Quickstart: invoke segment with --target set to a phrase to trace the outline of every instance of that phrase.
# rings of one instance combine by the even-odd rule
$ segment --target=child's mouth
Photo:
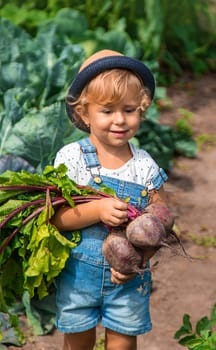
[[[127,130],[118,130],[120,131],[115,130],[111,130],[111,133],[119,135],[123,135],[127,133]]]

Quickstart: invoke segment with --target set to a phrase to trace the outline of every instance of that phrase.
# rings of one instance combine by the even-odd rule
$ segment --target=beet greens
[[[18,172],[8,171],[0,175],[0,293],[0,311],[6,312],[8,306],[16,301],[17,296],[21,296],[24,290],[28,291],[31,298],[37,293],[40,299],[48,294],[48,290],[54,279],[62,270],[69,255],[70,249],[75,247],[78,243],[80,239],[80,232],[73,232],[71,241],[64,237],[50,221],[59,205],[66,204],[72,207],[78,204],[107,197],[115,196],[115,194],[111,189],[103,188],[99,191],[87,186],[79,186],[66,175],[67,169],[63,164],[56,168],[47,165],[42,175],[29,173],[25,171]],[[129,221],[137,217],[140,213],[136,208],[128,204],[128,213]],[[19,283],[14,283],[15,278]]]

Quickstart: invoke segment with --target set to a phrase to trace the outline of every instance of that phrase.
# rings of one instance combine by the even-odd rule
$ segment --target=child
[[[112,269],[105,260],[101,252],[103,241],[108,234],[107,225],[117,227],[127,221],[127,204],[124,198],[130,198],[130,203],[139,208],[143,208],[151,202],[166,203],[163,187],[163,183],[167,178],[165,172],[157,165],[146,151],[137,148],[128,141],[134,137],[140,125],[143,115],[154,97],[155,82],[151,71],[142,62],[110,50],[104,50],[98,52],[85,61],[70,87],[66,102],[67,112],[73,123],[79,128],[89,133],[89,137],[65,146],[56,155],[55,166],[63,163],[68,167],[68,176],[80,185],[89,185],[98,189],[103,185],[114,189],[118,198],[107,198],[78,205],[74,208],[65,206],[58,209],[52,222],[62,231],[66,231],[68,235],[74,230],[81,230],[81,241],[76,248],[71,250],[70,256],[64,269],[57,280],[57,328],[64,333],[64,350],[92,350],[95,344],[96,334],[96,327],[100,321],[105,328],[105,349],[110,350],[136,350],[136,336],[152,330],[149,311],[149,300],[151,285],[151,274],[149,270],[144,271],[142,276],[138,275],[123,275]]]

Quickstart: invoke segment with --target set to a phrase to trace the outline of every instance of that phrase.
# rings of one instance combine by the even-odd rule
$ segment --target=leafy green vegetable
[[[181,154],[191,158],[196,156],[197,150],[197,145],[193,138],[189,135],[187,131],[181,130],[180,131],[167,125],[161,125],[151,119],[147,119],[141,126],[137,134],[137,136],[140,142],[140,147],[148,151],[161,167],[168,170],[172,168],[173,160],[175,155]]]
[[[59,30],[59,26],[57,22],[43,25],[34,39],[22,29],[2,18],[0,21],[0,30],[1,34],[0,39],[0,58],[1,62],[0,71],[0,155],[12,154],[23,158],[39,171],[41,172],[45,165],[52,163],[57,150],[64,144],[64,139],[73,133],[73,127],[66,115],[65,109],[64,98],[69,85],[84,56],[83,50],[78,46],[71,43],[63,30]]]
[[[17,296],[21,296],[26,290],[32,299],[36,292],[40,299],[44,297],[48,294],[49,287],[64,267],[67,259],[69,255],[70,249],[75,248],[80,239],[80,232],[72,232],[72,239],[68,240],[50,221],[55,212],[55,208],[61,204],[66,204],[73,207],[78,203],[82,203],[93,200],[98,200],[104,197],[113,197],[114,193],[111,189],[104,187],[99,191],[87,186],[79,186],[66,175],[67,169],[63,164],[56,168],[52,166],[47,166],[42,175],[29,173],[25,171],[15,172],[9,170],[0,175],[0,264],[1,268],[0,277],[0,311],[6,312],[8,306],[15,302]],[[128,203],[128,218],[132,219],[139,215],[139,211]]]
[[[8,349],[8,344],[10,344],[19,347],[17,346],[22,346],[25,342],[24,334],[22,332],[20,328],[20,323],[18,318],[17,315],[12,314],[8,315],[4,313],[0,312],[0,350],[4,350]],[[6,345],[4,347],[3,343],[4,344]]]
[[[185,314],[183,317],[183,325],[176,332],[174,336],[175,339],[178,339],[178,343],[186,347],[190,350],[214,350],[216,346],[216,333],[215,329],[216,321],[216,304],[212,307],[210,319],[205,316],[200,319],[196,324],[194,331],[193,329],[189,314]]]

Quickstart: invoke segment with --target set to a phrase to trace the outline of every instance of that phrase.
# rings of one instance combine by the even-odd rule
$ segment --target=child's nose
[[[123,112],[119,111],[118,111],[116,112],[115,113],[114,122],[120,124],[121,124],[125,122],[125,117]]]

